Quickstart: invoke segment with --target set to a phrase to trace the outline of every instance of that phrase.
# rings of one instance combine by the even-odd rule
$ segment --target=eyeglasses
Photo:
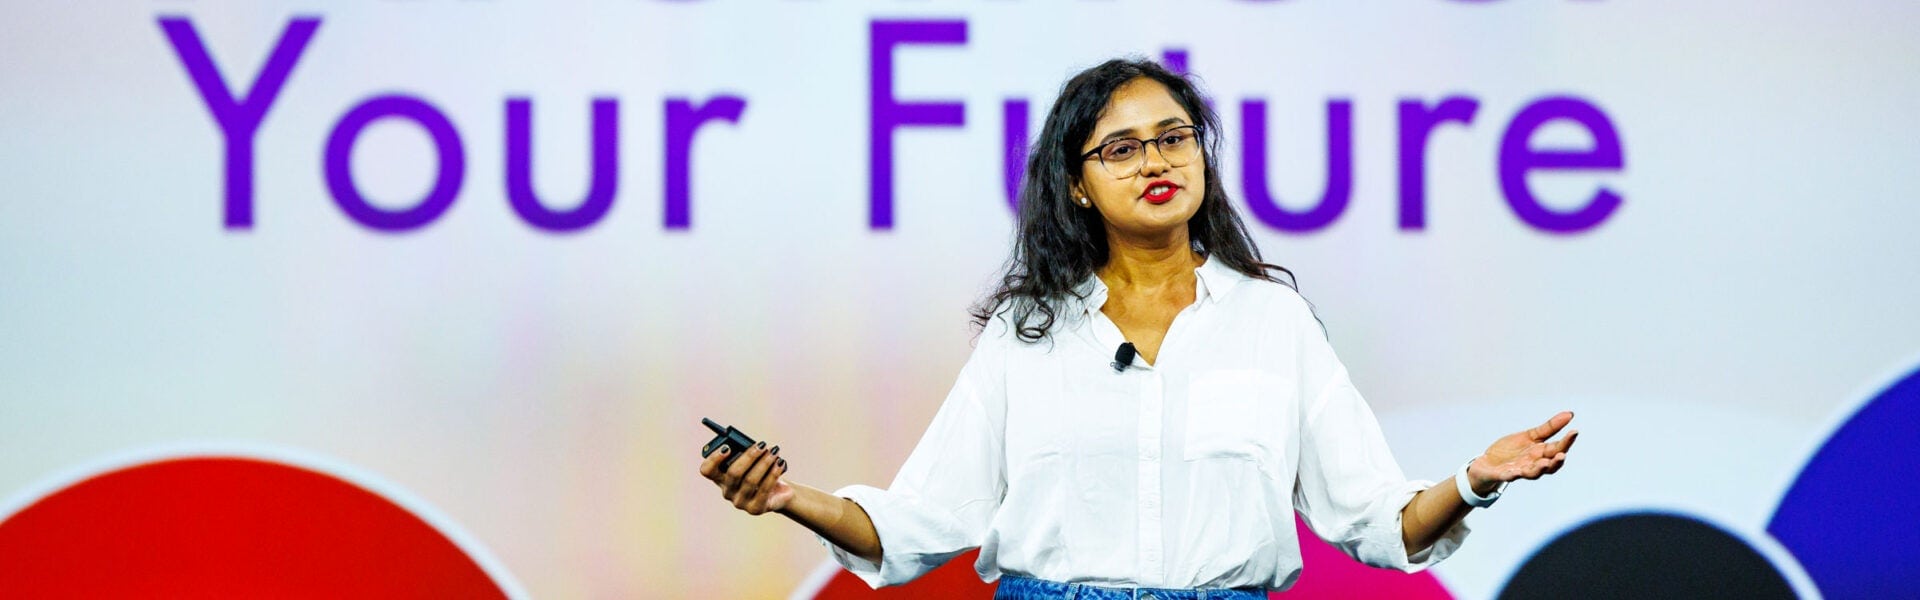
[[[1171,167],[1184,167],[1200,155],[1201,139],[1201,130],[1195,125],[1185,125],[1166,130],[1150,140],[1131,138],[1117,139],[1106,143],[1083,155],[1083,161],[1098,158],[1106,171],[1116,179],[1125,179],[1138,173],[1145,163],[1145,146],[1150,143],[1157,147],[1162,159]]]

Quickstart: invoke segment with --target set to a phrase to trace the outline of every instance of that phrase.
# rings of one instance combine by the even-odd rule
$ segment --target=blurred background
[[[430,597],[467,585],[515,597],[851,597],[811,534],[781,518],[738,513],[696,471],[706,416],[782,446],[795,480],[823,488],[890,482],[972,349],[967,310],[991,285],[1013,234],[1008,172],[1068,76],[1116,55],[1158,58],[1196,75],[1223,118],[1217,139],[1226,186],[1269,261],[1291,267],[1410,477],[1441,480],[1494,439],[1569,408],[1584,441],[1556,477],[1514,485],[1497,508],[1474,514],[1466,546],[1415,584],[1434,598],[1524,594],[1536,583],[1617,585],[1622,568],[1656,592],[1707,582],[1804,597],[1886,597],[1920,590],[1920,567],[1897,558],[1915,536],[1920,406],[1920,201],[1920,5],[1904,2],[1310,1],[460,1],[8,2],[0,28],[0,498],[0,595],[191,590],[233,576],[203,563],[280,557],[246,594],[334,590],[290,573],[361,551],[392,555],[343,567]],[[1360,595],[1390,576],[1320,563],[1300,583]],[[88,555],[147,565],[69,581],[46,565]],[[966,563],[922,595],[984,593]],[[208,550],[209,526],[231,542]]]

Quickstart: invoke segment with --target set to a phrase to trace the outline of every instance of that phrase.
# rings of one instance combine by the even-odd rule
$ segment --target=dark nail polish
[[[718,450],[722,455],[730,453],[730,446],[723,446]]]
[[[778,459],[777,464],[781,469],[786,469],[786,461],[783,459]]]
[[[776,455],[779,453],[780,447],[777,445],[771,449],[770,453]]]
[[[767,446],[766,445],[764,441],[763,441],[756,443],[756,448],[763,449]]]

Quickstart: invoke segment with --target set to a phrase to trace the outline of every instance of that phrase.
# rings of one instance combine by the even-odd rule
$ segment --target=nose
[[[1157,142],[1146,144],[1147,150],[1143,150],[1141,158],[1142,162],[1139,172],[1141,176],[1154,177],[1171,169],[1171,165],[1166,160]]]

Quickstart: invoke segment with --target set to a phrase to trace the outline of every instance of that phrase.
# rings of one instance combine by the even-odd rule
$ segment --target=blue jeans
[[[999,579],[994,600],[1266,600],[1267,594],[1265,590],[1255,588],[1207,589],[1118,588],[1059,582],[1015,576],[1004,576]]]

